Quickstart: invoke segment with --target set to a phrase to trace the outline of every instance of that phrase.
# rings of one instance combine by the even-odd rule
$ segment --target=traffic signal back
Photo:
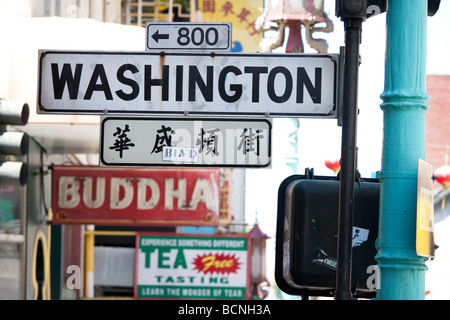
[[[339,194],[339,181],[334,177],[316,177],[310,179],[305,175],[294,175],[284,180],[279,189],[278,204],[276,256],[275,276],[277,284],[283,292],[294,295],[301,295],[307,291],[309,295],[322,296],[333,296],[336,284]],[[376,265],[375,256],[377,252],[375,245],[378,234],[379,200],[380,185],[377,179],[363,179],[355,182],[354,197],[352,266],[352,289],[354,297],[372,297],[376,294],[373,288],[368,286],[367,282],[371,274],[367,272],[368,267]]]

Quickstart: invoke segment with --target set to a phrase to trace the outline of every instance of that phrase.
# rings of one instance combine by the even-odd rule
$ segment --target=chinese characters
[[[119,152],[119,157],[122,158],[124,150],[129,150],[130,147],[134,147],[135,146],[134,142],[133,144],[129,138],[128,139],[127,133],[130,132],[129,125],[125,123],[125,127],[126,128],[122,129],[119,127],[116,128],[116,132],[112,135],[117,138],[116,139],[113,146],[110,147],[110,149]]]
[[[219,153],[217,147],[218,141],[218,137],[216,133],[221,130],[216,128],[210,129],[206,131],[202,128],[201,127],[201,132],[199,133],[199,137],[197,140],[196,145],[200,145],[200,152],[201,152],[205,149],[207,155],[211,152],[215,155],[219,155]]]
[[[167,127],[163,125],[162,124],[161,129],[157,130],[157,132],[153,149],[151,153],[155,153],[154,152],[158,153],[163,151],[163,147],[166,146],[172,146],[172,137],[171,135],[175,132],[170,128],[172,127]]]
[[[202,11],[205,13],[213,13],[211,14],[219,13],[225,18],[232,16],[236,17],[240,23],[246,23],[246,29],[250,29],[249,34],[251,36],[258,34],[259,32],[255,27],[255,21],[250,21],[252,13],[252,7],[248,8],[244,6],[239,10],[234,9],[236,4],[231,1],[204,0],[203,0],[202,3]]]
[[[102,129],[105,139],[102,145],[101,163],[107,165],[147,166],[158,165],[181,166],[258,167],[268,167],[271,163],[271,121],[266,119],[260,120],[253,119],[249,120],[191,119],[186,121],[178,119],[158,118],[134,118],[136,119],[112,117],[102,121],[102,126],[106,126],[108,130]]]
[[[218,128],[211,128],[205,129],[201,127],[195,142],[195,147],[198,147],[198,152],[201,154],[215,156],[219,156],[220,154],[218,146],[220,138],[223,137],[223,132]],[[260,144],[261,140],[264,136],[261,129],[247,128],[240,129],[238,145],[237,145],[236,150],[240,152],[244,155],[251,153],[255,153],[258,157],[260,154]],[[158,153],[162,152],[164,147],[176,147],[176,145],[172,145],[172,135],[176,132],[170,127],[165,125],[161,125],[161,128],[157,130],[153,148],[151,153]]]
[[[238,150],[242,150],[243,154],[246,154],[250,152],[255,152],[257,156],[259,156],[260,148],[260,141],[263,137],[260,130],[254,130],[251,128],[244,128],[242,134],[240,135],[241,139],[241,141],[239,145],[238,146]]]

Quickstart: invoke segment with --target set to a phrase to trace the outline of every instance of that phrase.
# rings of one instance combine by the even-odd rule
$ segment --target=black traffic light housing
[[[27,124],[29,115],[29,108],[28,104],[0,99],[0,185],[13,185],[17,184],[22,185],[26,184],[28,175],[27,164],[17,160],[17,157],[22,157],[28,153],[29,137],[26,133],[8,130],[7,125],[17,125],[22,126]]]
[[[428,0],[428,16],[434,16],[438,10],[440,5],[441,0]]]
[[[343,20],[350,18],[359,18],[364,20],[367,18],[367,14],[368,0],[336,0],[336,7],[335,5],[336,16],[341,18]]]
[[[314,176],[308,169],[305,175],[293,175],[284,180],[279,188],[278,201],[275,278],[278,286],[282,291],[292,295],[333,296],[336,286],[336,278],[339,195],[339,181],[336,177]],[[353,297],[361,297],[370,298],[375,296],[375,288],[366,284],[373,273],[368,273],[367,268],[377,264],[375,257],[377,250],[375,246],[375,242],[378,235],[379,199],[380,185],[378,179],[359,179],[354,185],[354,203],[352,265],[352,278],[351,283]]]
[[[341,18],[343,20],[349,18],[360,18],[364,20],[368,18],[384,12],[387,10],[387,0],[336,0],[335,11],[336,16]],[[428,10],[427,12],[428,16],[434,16],[438,10],[440,5],[441,0],[428,0]]]

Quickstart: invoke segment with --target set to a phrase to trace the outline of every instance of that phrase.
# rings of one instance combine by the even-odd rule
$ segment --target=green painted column
[[[379,235],[377,243],[378,251],[376,257],[380,271],[380,281],[377,299],[385,299],[420,300],[425,298],[425,284],[426,258],[417,256],[415,249],[417,185],[417,174],[418,158],[425,159],[425,115],[428,108],[426,88],[426,43],[427,21],[427,0],[389,0],[387,15],[387,28],[385,74],[385,87],[381,97],[384,102],[380,105],[384,115],[384,120],[381,180]]]

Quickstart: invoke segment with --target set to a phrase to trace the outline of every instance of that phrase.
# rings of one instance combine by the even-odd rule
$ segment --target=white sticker
[[[353,227],[352,246],[352,247],[356,247],[361,245],[364,242],[368,240],[369,232],[369,230],[367,229],[357,227]]]
[[[165,161],[170,161],[198,163],[198,148],[180,147],[172,147],[164,146],[163,149],[162,160]]]

